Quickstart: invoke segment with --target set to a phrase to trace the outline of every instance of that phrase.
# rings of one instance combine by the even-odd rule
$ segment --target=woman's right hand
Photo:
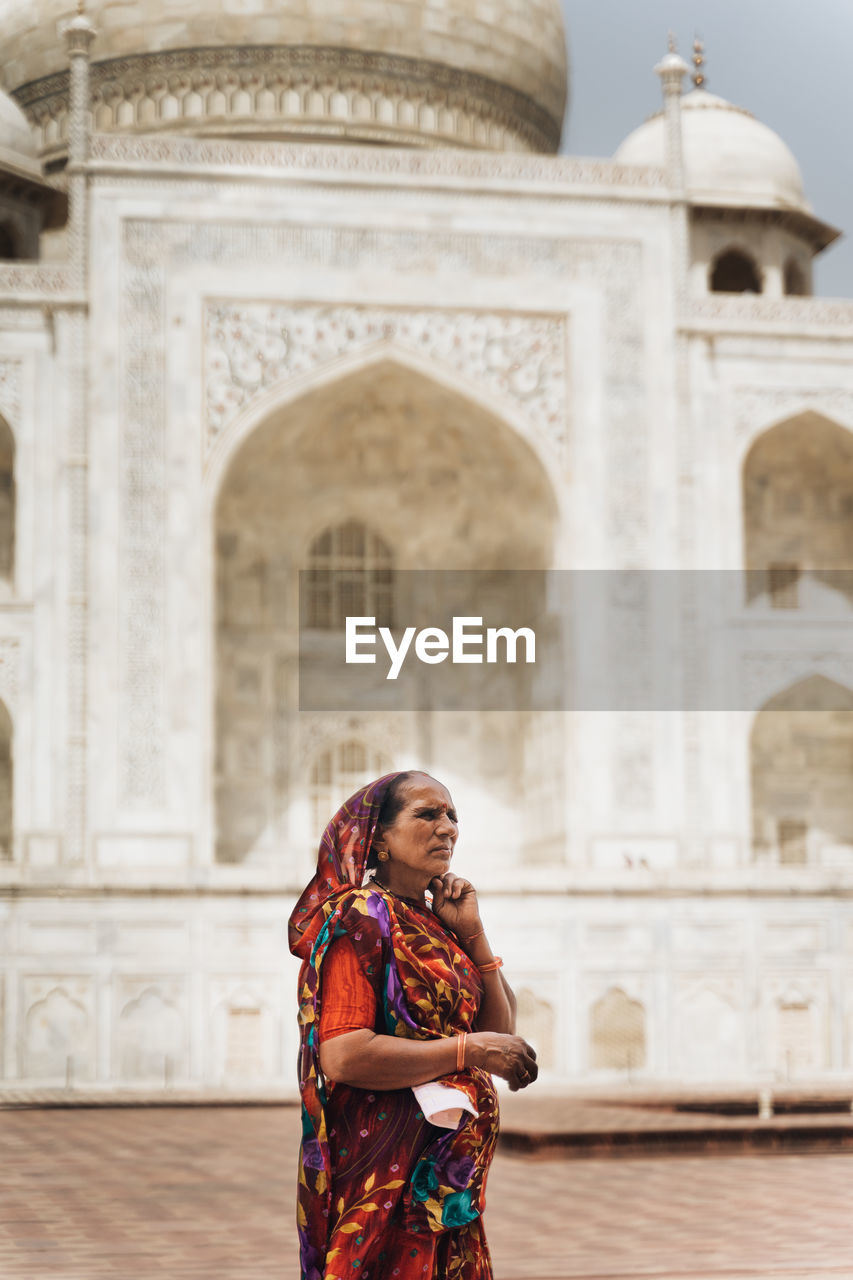
[[[468,1033],[465,1050],[465,1066],[475,1066],[506,1080],[512,1092],[526,1087],[537,1079],[538,1071],[535,1050],[523,1039],[516,1035],[485,1031]]]

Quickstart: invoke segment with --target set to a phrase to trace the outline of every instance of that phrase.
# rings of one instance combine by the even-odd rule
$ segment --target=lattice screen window
[[[620,988],[610,988],[592,1007],[590,1019],[590,1059],[592,1069],[629,1071],[644,1068],[646,1064],[646,1046],[645,1009],[639,1001],[633,1000]]]
[[[309,551],[306,606],[308,628],[324,630],[343,630],[347,616],[375,616],[377,626],[394,626],[394,572],[393,553],[381,537],[358,520],[350,520],[323,531],[313,542]]]
[[[319,841],[325,827],[341,804],[365,784],[391,771],[393,766],[390,760],[383,752],[371,749],[359,740],[347,740],[327,749],[318,756],[311,768],[310,783],[312,825],[312,837]]]

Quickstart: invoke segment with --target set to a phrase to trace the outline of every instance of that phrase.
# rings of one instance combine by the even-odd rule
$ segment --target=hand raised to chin
[[[443,877],[433,877],[428,887],[433,896],[432,909],[443,925],[451,930],[463,940],[482,929],[476,891],[471,882],[448,871]]]

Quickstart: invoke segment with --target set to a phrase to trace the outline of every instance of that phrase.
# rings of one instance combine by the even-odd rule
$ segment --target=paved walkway
[[[13,1280],[298,1280],[292,1227],[298,1118],[294,1107],[168,1108],[0,1111],[0,1279]],[[498,1280],[756,1280],[853,1280],[853,1153],[559,1159],[500,1154],[491,1173],[486,1221]]]

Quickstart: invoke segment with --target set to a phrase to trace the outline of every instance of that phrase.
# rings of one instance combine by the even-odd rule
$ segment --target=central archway
[[[546,469],[528,442],[491,409],[431,377],[389,358],[352,372],[271,410],[238,447],[224,473],[215,508],[216,588],[215,654],[216,750],[215,760],[216,860],[234,863],[269,859],[308,834],[294,828],[293,817],[316,777],[319,753],[333,751],[340,741],[362,743],[364,760],[391,758],[371,715],[362,715],[357,726],[328,717],[329,732],[315,732],[313,755],[306,753],[297,713],[298,571],[316,563],[325,566],[332,589],[344,591],[361,555],[374,568],[377,592],[385,591],[396,569],[542,569],[552,565],[558,524],[558,505]],[[489,713],[487,731],[478,716],[430,713],[431,754],[449,775],[475,776],[493,791],[524,776],[524,739],[510,713]],[[424,734],[412,730],[404,759],[392,759],[392,767],[424,758]],[[317,597],[317,618],[340,622],[342,603]]]

